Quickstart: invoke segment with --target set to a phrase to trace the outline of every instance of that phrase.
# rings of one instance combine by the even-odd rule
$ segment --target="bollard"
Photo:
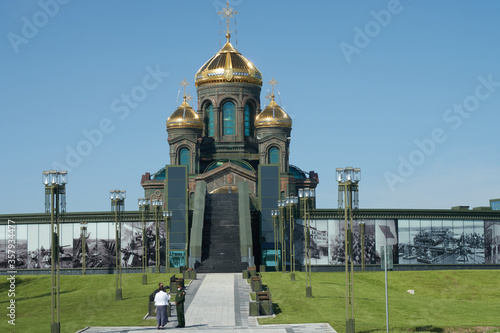
[[[252,300],[249,304],[249,315],[252,316],[258,316],[259,314],[259,307],[258,302],[254,302]]]
[[[154,302],[149,302],[148,315],[151,316],[155,316],[155,307]]]

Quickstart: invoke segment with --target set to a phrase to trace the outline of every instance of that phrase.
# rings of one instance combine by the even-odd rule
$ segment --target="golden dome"
[[[259,114],[256,117],[254,125],[256,129],[260,128],[279,127],[292,128],[292,121],[289,115],[276,103],[274,99],[274,95],[272,95],[272,99],[268,106]]]
[[[223,48],[203,65],[198,71],[195,76],[195,86],[197,87],[204,84],[215,83],[238,82],[242,82],[254,84],[262,86],[262,73],[247,59],[236,50],[229,41],[230,35],[228,32],[226,35],[227,41]]]
[[[192,108],[186,101],[186,96],[184,96],[184,100],[177,110],[173,112],[171,116],[168,118],[166,123],[167,129],[178,128],[190,128],[203,129],[204,124],[201,118]]]

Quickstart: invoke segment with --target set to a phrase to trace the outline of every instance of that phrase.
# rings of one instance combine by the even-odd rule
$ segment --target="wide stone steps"
[[[238,200],[237,192],[232,194],[215,194],[207,195],[205,210],[202,244],[202,264],[195,269],[199,272],[204,273],[240,272],[246,267],[241,262],[239,235]]]

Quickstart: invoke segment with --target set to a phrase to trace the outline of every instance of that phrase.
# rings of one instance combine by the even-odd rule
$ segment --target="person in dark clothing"
[[[178,323],[179,324],[175,327],[177,328],[181,328],[185,327],[184,307],[185,297],[186,294],[180,283],[177,286],[177,292],[175,300]]]
[[[159,285],[159,287],[152,292],[154,293],[150,294],[149,299],[150,302],[154,302],[155,296],[160,290],[162,288],[164,288],[166,292],[166,289],[169,289],[169,287],[164,287],[163,283],[160,282]]]

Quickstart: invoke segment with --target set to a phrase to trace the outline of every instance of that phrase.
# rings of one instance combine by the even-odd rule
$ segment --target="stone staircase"
[[[240,272],[246,268],[247,263],[241,263],[239,232],[238,193],[228,193],[226,194],[208,194],[206,200],[203,232],[202,243],[202,262],[196,269],[197,272],[206,273],[219,273]]]

